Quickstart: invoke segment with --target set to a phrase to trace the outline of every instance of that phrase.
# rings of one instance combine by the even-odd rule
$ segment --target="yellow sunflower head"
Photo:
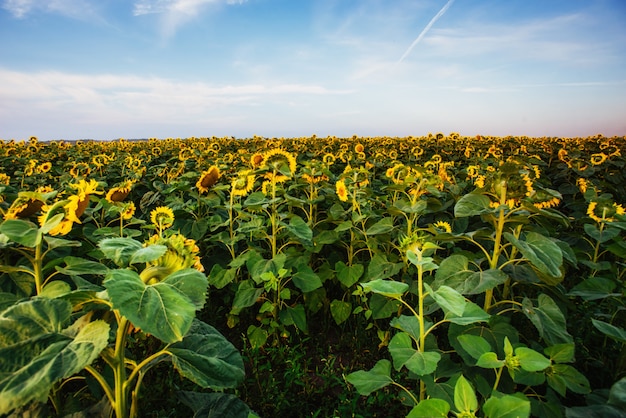
[[[173,234],[166,237],[158,235],[152,235],[144,245],[163,245],[168,248],[163,255],[154,261],[147,263],[147,268],[143,270],[140,276],[145,283],[149,284],[153,284],[157,283],[176,271],[189,268],[193,268],[201,272],[205,271],[199,256],[200,250],[193,239],[189,239],[180,234]]]
[[[245,196],[253,190],[255,180],[255,176],[251,170],[244,170],[239,172],[237,176],[233,180],[231,184],[231,196]]]
[[[262,166],[264,160],[264,156],[260,153],[257,152],[252,155],[250,159],[250,165],[254,168],[258,168]]]
[[[197,187],[200,193],[204,193],[208,192],[211,187],[216,184],[220,177],[220,171],[217,166],[213,165],[207,170],[202,173],[200,177],[196,183],[196,187]]]
[[[288,152],[279,148],[267,151],[263,156],[263,166],[275,172],[279,172],[285,176],[292,177],[296,171],[297,165],[295,156]]]
[[[625,210],[622,205],[615,202],[608,201],[603,199],[604,200],[591,201],[588,206],[587,210],[587,214],[590,218],[599,223],[606,222],[614,222],[616,215],[622,216],[625,214]]]
[[[344,202],[348,200],[348,191],[346,186],[343,180],[338,180],[336,183],[336,193],[340,200]]]
[[[110,189],[107,193],[105,198],[110,203],[123,201],[128,195],[131,191],[134,184],[134,180],[127,180]]]
[[[135,213],[136,209],[134,202],[131,201],[124,204],[123,205],[120,212],[120,217],[125,220],[128,220],[132,218]]]
[[[438,232],[452,233],[452,229],[450,223],[445,221],[438,221],[433,224],[433,225]]]
[[[608,157],[605,153],[596,153],[591,155],[590,161],[592,165],[600,165],[606,161]]]
[[[170,227],[173,225],[175,219],[174,214],[172,209],[166,206],[160,206],[151,211],[150,216],[151,223],[160,231],[161,231]]]

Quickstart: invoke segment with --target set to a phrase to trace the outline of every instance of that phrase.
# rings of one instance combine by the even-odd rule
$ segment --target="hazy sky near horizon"
[[[463,135],[589,136],[599,133],[609,136],[626,134],[626,0],[0,0],[0,139],[98,139],[207,136],[264,137],[329,136],[402,136],[457,132]]]

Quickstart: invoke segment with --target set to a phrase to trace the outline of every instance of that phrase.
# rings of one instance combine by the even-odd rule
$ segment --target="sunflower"
[[[79,218],[84,212],[88,206],[89,200],[91,194],[102,194],[103,192],[98,190],[98,182],[92,178],[89,182],[81,179],[78,184],[70,184],[69,187],[76,190],[75,194],[68,198],[69,202],[67,207],[71,211],[66,215],[74,222],[80,223]]]
[[[232,196],[244,196],[251,192],[254,186],[255,177],[251,170],[244,170],[239,172],[236,178],[232,180],[231,187],[231,192]]]
[[[588,206],[587,211],[587,215],[592,219],[599,223],[604,222],[611,222],[615,221],[614,215],[624,216],[625,210],[622,205],[614,202],[602,201],[591,201]]]
[[[40,211],[44,205],[44,201],[30,192],[21,192],[17,199],[13,202],[4,215],[4,219],[21,219],[26,218]]]
[[[578,178],[576,182],[577,186],[578,186],[580,191],[584,194],[587,190],[589,186],[589,183],[587,179],[583,178]]]
[[[263,164],[264,158],[262,154],[257,152],[252,155],[250,159],[250,165],[254,168],[258,168]]]
[[[164,279],[171,274],[182,269],[193,268],[203,273],[204,269],[198,254],[200,250],[193,239],[189,239],[180,234],[174,234],[167,237],[162,237],[158,235],[152,235],[144,245],[163,245],[168,248],[165,253],[157,259],[147,263],[147,268],[142,271],[140,276],[145,283],[150,284],[155,284]]]
[[[323,157],[322,161],[328,166],[334,164],[336,158],[334,154],[330,153],[326,153]]]
[[[110,189],[107,193],[105,199],[110,203],[123,201],[128,195],[130,192],[134,183],[134,180],[127,180]]]
[[[364,146],[362,144],[358,143],[359,144],[356,144],[354,149],[356,153],[363,153],[364,151]]]
[[[344,202],[348,200],[348,191],[345,184],[343,180],[338,180],[336,183],[336,193],[340,200]]]
[[[52,163],[50,162],[45,162],[37,166],[35,171],[38,173],[46,173],[50,171],[52,167]]]
[[[134,202],[130,201],[132,202],[125,203],[122,207],[120,213],[120,217],[124,220],[128,220],[132,218],[135,213],[136,209]]]
[[[151,211],[150,216],[151,223],[156,226],[159,231],[166,229],[172,226],[174,222],[175,218],[172,209],[166,206],[160,206]]]
[[[4,173],[0,173],[0,184],[7,185],[9,185],[11,177],[7,175]]]
[[[213,165],[207,170],[202,173],[199,179],[196,183],[196,187],[197,187],[200,193],[206,193],[212,186],[216,184],[220,177],[220,172],[217,166]]]
[[[267,167],[272,170],[286,174],[282,169],[286,166],[289,170],[289,176],[293,176],[295,174],[297,165],[296,158],[290,153],[282,149],[278,148],[267,151],[263,156],[263,166]]]
[[[75,162],[77,163],[73,163],[73,165],[71,169],[70,170],[70,174],[73,178],[77,178],[80,176],[85,176],[85,177],[89,175],[91,171],[91,169],[88,164],[81,162]]]
[[[452,229],[450,223],[445,221],[438,221],[433,224],[433,225],[438,232],[452,233]]]
[[[603,153],[596,153],[591,155],[590,161],[592,165],[600,165],[606,161],[607,157],[607,155]]]

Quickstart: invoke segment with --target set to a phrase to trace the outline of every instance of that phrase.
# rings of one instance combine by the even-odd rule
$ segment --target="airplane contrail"
[[[455,0],[449,0],[442,8],[429,22],[426,26],[408,48],[401,57],[398,61],[397,64],[401,63],[410,53],[414,47],[418,44],[430,29],[437,20],[447,11],[454,1]]]

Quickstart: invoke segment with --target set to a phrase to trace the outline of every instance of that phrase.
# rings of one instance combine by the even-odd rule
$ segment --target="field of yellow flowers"
[[[59,416],[71,415],[239,417],[258,416],[559,417],[622,416],[626,413],[626,217],[625,138],[597,136],[585,138],[468,137],[455,133],[412,137],[201,138],[98,141],[0,141],[0,415]]]

